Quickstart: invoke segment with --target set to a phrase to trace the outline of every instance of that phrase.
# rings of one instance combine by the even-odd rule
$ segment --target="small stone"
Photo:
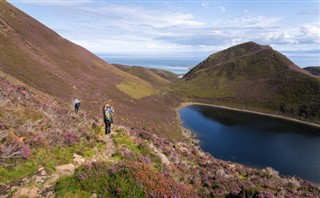
[[[38,169],[38,172],[42,172],[40,171],[44,170],[44,167],[42,167]]]
[[[90,197],[91,198],[97,198],[97,194],[93,193]]]
[[[85,159],[81,156],[76,154],[73,155],[74,159],[73,161],[75,165],[75,167],[78,167],[84,164],[85,163]]]
[[[47,174],[45,170],[41,170],[40,174],[41,176],[45,176]]]
[[[68,175],[66,176],[74,174],[75,168],[76,167],[72,164],[65,164],[67,165],[63,165],[57,166],[55,167],[58,172],[62,175]]]
[[[39,177],[36,177],[35,182],[36,183],[44,183],[44,182],[43,178]]]
[[[38,193],[38,188],[24,187],[20,188],[19,187],[15,193],[14,193],[12,197],[15,198],[23,197],[27,197],[31,198],[40,197],[40,195]]]
[[[60,177],[59,174],[54,174],[52,175],[51,175],[49,179],[45,182],[44,187],[44,188],[48,188],[52,186],[50,185],[53,185],[59,178]]]
[[[48,198],[54,198],[55,196],[53,192],[51,191],[49,191],[46,195],[45,197]]]
[[[12,186],[10,190],[12,192],[18,189],[20,187],[16,186]]]

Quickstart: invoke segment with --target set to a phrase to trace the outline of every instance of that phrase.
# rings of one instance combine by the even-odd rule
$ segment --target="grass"
[[[117,84],[117,88],[129,95],[131,97],[137,99],[143,98],[144,97],[153,95],[159,93],[159,91],[150,85],[146,83],[140,84],[142,83],[137,83],[132,81],[128,81],[123,83]]]
[[[63,164],[71,163],[73,159],[73,153],[81,154],[85,157],[90,157],[94,155],[94,153],[91,149],[91,145],[86,145],[82,143],[81,143],[63,148],[59,146],[51,148],[47,148],[43,147],[42,148],[34,149],[31,156],[28,160],[11,160],[11,162],[14,166],[5,167],[0,165],[0,183],[14,182],[20,180],[25,177],[29,175],[35,174],[40,167],[43,167],[50,171],[55,171],[55,166]]]
[[[74,197],[78,196],[83,197],[89,197],[93,193],[103,197],[145,197],[144,191],[133,178],[129,171],[125,169],[118,169],[107,164],[102,163],[98,163],[86,168],[85,166],[78,168],[73,176],[63,178],[58,181],[55,187],[57,193],[57,197],[66,197],[70,196],[70,195]]]
[[[118,149],[122,147],[124,147],[132,151],[133,155],[126,157],[124,156],[118,151],[114,157],[114,159],[118,160],[123,159],[133,159],[135,160],[141,157],[141,156],[145,156],[149,157],[152,161],[152,165],[160,169],[162,165],[161,166],[161,161],[158,156],[155,155],[145,142],[139,143],[139,144],[134,142],[127,133],[124,129],[117,129],[116,133],[112,134],[112,138],[117,148]]]

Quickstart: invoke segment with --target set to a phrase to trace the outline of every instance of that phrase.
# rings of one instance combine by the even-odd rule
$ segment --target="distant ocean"
[[[199,63],[207,58],[209,54],[204,55],[204,54],[198,55],[200,54],[185,56],[150,56],[116,55],[100,54],[96,54],[101,58],[107,62],[112,64],[115,63],[127,65],[132,66],[142,66],[148,68],[152,68],[161,69],[173,72],[177,74],[181,74],[182,75],[187,73],[191,68],[195,66]],[[319,54],[304,54],[284,53],[287,57],[300,67],[315,66],[320,66]]]
[[[191,68],[195,66],[206,58],[208,58],[206,56],[198,57],[190,57],[172,56],[168,57],[168,56],[163,57],[153,56],[136,56],[110,55],[112,56],[98,54],[98,56],[107,62],[111,64],[115,63],[132,66],[142,66],[148,68],[152,68],[161,69],[173,72],[177,74],[182,74],[180,75],[187,73],[190,69]]]

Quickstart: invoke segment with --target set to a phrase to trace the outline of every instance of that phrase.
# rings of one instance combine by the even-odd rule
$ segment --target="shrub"
[[[78,140],[79,138],[77,134],[73,132],[68,132],[70,133],[66,133],[64,136],[64,143],[68,145],[72,145],[78,143]]]

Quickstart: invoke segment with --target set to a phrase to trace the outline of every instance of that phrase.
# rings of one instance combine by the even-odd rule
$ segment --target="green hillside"
[[[116,67],[121,70],[131,74],[140,78],[148,82],[157,87],[163,87],[167,86],[178,79],[176,74],[175,76],[175,74],[168,71],[161,70],[157,69],[152,69],[146,68],[139,66],[129,66],[118,64],[112,64]]]
[[[317,122],[320,120],[320,79],[308,73],[297,66],[283,55],[268,46],[263,46],[252,42],[241,44],[211,55],[207,59],[200,63],[190,71],[179,81],[173,87],[173,92],[181,96],[194,100],[225,104],[232,106],[272,113],[279,113],[297,118],[311,120]]]
[[[308,67],[302,68],[305,70],[314,75],[319,76],[320,76],[320,67],[318,66],[319,67],[313,66],[315,67]]]

